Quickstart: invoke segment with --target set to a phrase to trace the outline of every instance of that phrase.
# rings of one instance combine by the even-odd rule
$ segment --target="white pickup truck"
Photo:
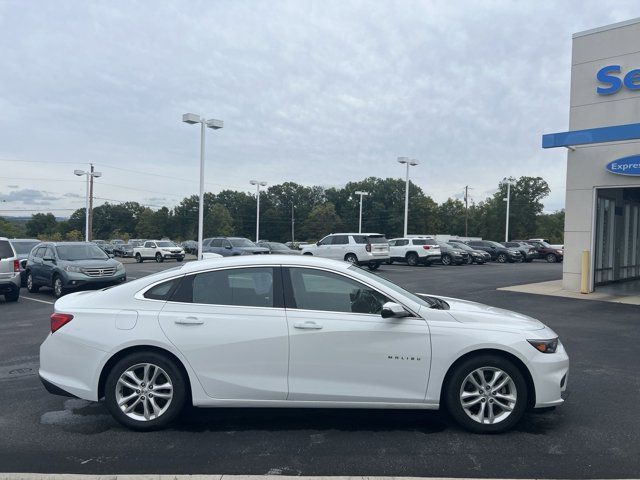
[[[145,260],[154,260],[159,263],[164,261],[166,259],[174,259],[178,262],[182,262],[185,256],[185,252],[183,248],[170,241],[164,240],[146,240],[142,246],[133,248],[133,255],[137,262],[141,263]]]

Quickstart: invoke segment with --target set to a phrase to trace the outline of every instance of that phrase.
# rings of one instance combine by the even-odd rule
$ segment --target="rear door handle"
[[[176,324],[185,325],[197,325],[204,324],[204,320],[200,319],[196,317],[185,317],[187,318],[176,319],[175,322]]]
[[[323,328],[323,326],[312,321],[308,321],[304,322],[300,322],[294,323],[294,328],[301,329],[310,329],[314,330]]]

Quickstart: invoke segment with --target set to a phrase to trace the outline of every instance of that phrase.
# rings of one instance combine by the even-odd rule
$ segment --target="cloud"
[[[63,195],[63,196],[67,198],[80,199],[86,198],[84,196],[76,193],[68,192]]]
[[[19,188],[19,185],[7,185],[8,188],[17,189]]]
[[[51,205],[53,201],[57,201],[62,198],[48,192],[31,189],[23,189],[21,190],[16,190],[12,191],[8,194],[0,195],[0,201],[9,202],[17,202],[26,205]]]

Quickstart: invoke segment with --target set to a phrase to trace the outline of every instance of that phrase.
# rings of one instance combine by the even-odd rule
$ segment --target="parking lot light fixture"
[[[185,113],[182,117],[182,122],[190,124],[201,124],[201,130],[200,169],[199,194],[198,223],[198,260],[202,259],[203,236],[204,202],[204,170],[205,148],[205,127],[207,127],[215,130],[223,128],[224,124],[223,120],[211,119],[206,119],[194,113]]]
[[[362,233],[362,221],[363,201],[363,196],[365,196],[369,195],[369,193],[365,191],[356,191],[353,193],[360,196],[359,217],[359,226],[358,233]]]
[[[85,214],[85,241],[89,242],[91,237],[90,233],[91,227],[90,229],[91,222],[90,222],[92,199],[92,188],[93,178],[98,178],[102,176],[101,172],[94,171],[93,164],[91,164],[91,168],[86,171],[77,169],[73,171],[76,176],[86,176],[86,191]]]
[[[406,164],[406,177],[405,198],[404,221],[404,237],[406,237],[408,232],[408,212],[409,190],[409,167],[418,165],[420,163],[415,159],[411,159],[407,157],[398,157],[397,161],[401,164]]]
[[[256,186],[257,206],[256,229],[256,242],[260,241],[259,240],[259,227],[260,205],[260,186],[266,186],[267,182],[264,181],[250,180],[250,184]]]

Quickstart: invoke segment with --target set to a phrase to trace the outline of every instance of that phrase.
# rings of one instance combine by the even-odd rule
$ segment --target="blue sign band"
[[[624,157],[613,161],[608,163],[605,168],[610,172],[616,174],[621,175],[636,176],[640,176],[640,155],[634,155],[632,156]]]
[[[579,145],[620,141],[640,139],[640,123],[630,124],[573,131],[548,134],[543,135],[542,140],[542,148],[550,148],[565,147]]]

